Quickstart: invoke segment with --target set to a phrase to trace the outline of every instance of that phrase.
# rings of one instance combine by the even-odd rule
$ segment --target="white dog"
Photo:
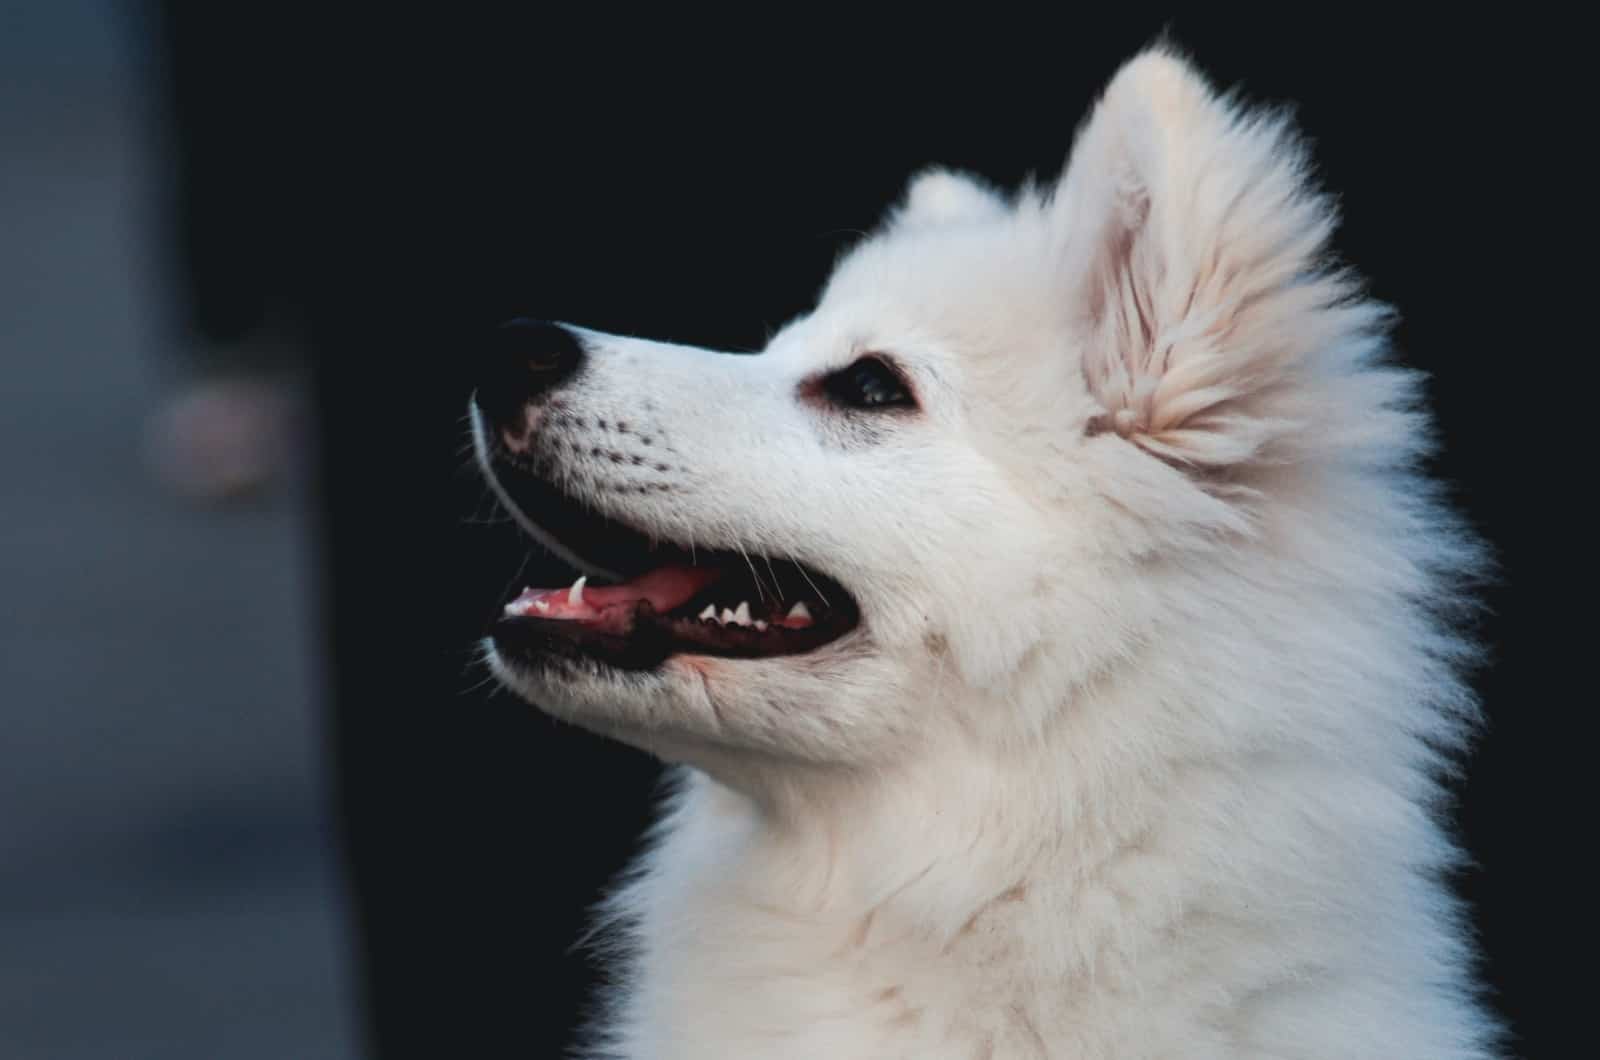
[[[786,326],[761,356],[734,356],[516,320],[471,414],[480,457],[497,492],[529,531],[585,573],[572,587],[525,591],[507,606],[487,651],[498,680],[546,711],[684,766],[653,848],[607,908],[625,972],[591,1048],[621,1058],[1476,1058],[1496,1055],[1494,1024],[1475,999],[1468,936],[1441,876],[1457,856],[1440,821],[1441,784],[1476,716],[1456,669],[1472,652],[1446,623],[1482,560],[1415,469],[1429,442],[1415,375],[1385,363],[1386,312],[1323,258],[1334,211],[1308,183],[1306,155],[1280,119],[1218,98],[1180,58],[1154,50],[1120,70],[1083,128],[1060,183],[1009,197],[950,171],[922,174],[885,225],[841,262],[813,313]]]

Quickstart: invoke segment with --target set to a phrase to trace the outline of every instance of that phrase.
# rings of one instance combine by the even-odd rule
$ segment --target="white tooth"
[[[533,601],[533,607],[542,612],[547,612],[550,607],[549,603],[543,599]]]
[[[583,603],[583,591],[588,577],[585,575],[579,577],[570,588],[568,603],[574,606],[581,606]]]
[[[721,624],[725,625],[735,621],[735,613],[730,609],[724,608],[721,613],[719,620]]]
[[[716,609],[714,605],[708,603],[703,611],[699,613],[698,618],[703,621],[712,620],[716,620]]]
[[[790,620],[795,620],[802,619],[808,622],[812,621],[812,617],[808,607],[803,601],[796,603],[790,610],[786,617]]]
[[[524,613],[520,605],[516,602],[511,602],[504,605],[504,613],[506,616],[517,617],[523,615]]]
[[[754,623],[755,628],[759,631],[766,631],[768,628],[768,623],[764,620],[756,620]]]
[[[748,626],[751,621],[751,615],[749,606],[747,601],[742,601],[738,608],[734,613],[734,621],[740,625]]]

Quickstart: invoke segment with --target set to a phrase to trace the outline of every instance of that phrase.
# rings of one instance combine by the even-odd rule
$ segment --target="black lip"
[[[503,617],[493,625],[490,634],[497,651],[527,664],[560,660],[594,660],[623,670],[645,670],[657,667],[673,653],[671,642],[662,630],[649,623],[636,623],[628,634],[622,635],[594,630],[573,622],[531,617]]]

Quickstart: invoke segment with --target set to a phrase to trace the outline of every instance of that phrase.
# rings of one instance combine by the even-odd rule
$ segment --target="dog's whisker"
[[[760,578],[752,561],[743,545],[739,544],[737,548],[749,569],[756,586],[759,600],[765,601],[766,597],[764,584]]]
[[[808,574],[804,565],[800,563],[791,555],[790,560],[800,572],[812,589],[825,605],[832,606],[827,597],[815,583]]]
[[[517,586],[521,582],[531,556],[530,554],[525,554],[516,571],[509,580],[503,590],[502,595],[508,595],[516,590]]]
[[[762,558],[773,581],[776,600],[781,601],[784,599],[781,583],[773,567],[770,556],[764,554]]]

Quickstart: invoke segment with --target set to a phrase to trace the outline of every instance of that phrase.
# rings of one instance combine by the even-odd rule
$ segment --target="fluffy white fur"
[[[1479,558],[1415,470],[1427,440],[1415,376],[1385,363],[1384,312],[1323,260],[1333,209],[1307,182],[1305,155],[1281,119],[1217,97],[1181,59],[1157,50],[1125,65],[1084,124],[1060,184],[1010,197],[947,171],[922,175],[883,228],[842,261],[814,312],[784,329],[761,357],[739,357],[589,333],[593,362],[562,396],[585,419],[626,419],[670,469],[672,490],[625,494],[606,488],[614,465],[573,456],[563,469],[568,488],[596,507],[679,541],[791,556],[830,572],[857,595],[865,618],[857,632],[811,655],[755,661],[680,657],[648,675],[579,667],[543,674],[491,657],[499,679],[551,713],[683,764],[652,848],[607,907],[620,983],[591,1046],[596,1057],[667,1058],[1474,1058],[1496,1056],[1492,1024],[1474,1000],[1467,932],[1440,877],[1457,856],[1441,824],[1440,778],[1461,748],[1475,709],[1456,672],[1471,653],[1448,625]],[[801,399],[802,382],[868,351],[893,356],[913,380],[922,409],[913,416],[848,418]]]

